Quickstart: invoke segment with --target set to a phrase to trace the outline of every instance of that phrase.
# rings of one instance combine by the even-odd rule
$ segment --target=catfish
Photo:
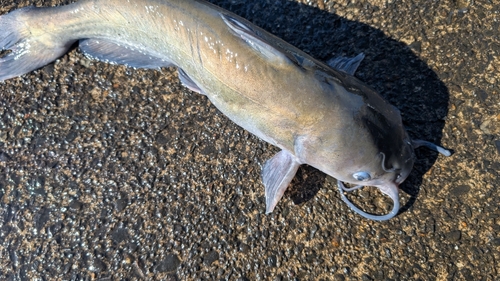
[[[205,95],[220,111],[237,124],[263,140],[281,149],[275,156],[265,162],[262,168],[262,178],[265,189],[266,213],[271,213],[286,190],[300,165],[308,164],[337,179],[341,198],[356,212],[371,220],[388,220],[400,211],[398,187],[410,174],[415,160],[414,149],[420,146],[427,146],[447,156],[451,154],[448,150],[426,141],[411,139],[403,126],[400,111],[353,75],[364,57],[363,53],[351,59],[342,57],[333,60],[329,65],[319,61],[275,36],[232,13],[204,1],[188,0],[82,0],[72,4],[56,7],[25,7],[0,16],[0,50],[7,50],[0,59],[0,81],[19,76],[41,67],[61,57],[76,43],[85,55],[96,60],[138,68],[159,69],[170,66],[177,66],[181,82],[192,91]],[[393,200],[392,210],[386,215],[367,214],[346,199],[345,193],[366,186],[374,186]],[[353,188],[347,188],[344,183],[354,184]]]

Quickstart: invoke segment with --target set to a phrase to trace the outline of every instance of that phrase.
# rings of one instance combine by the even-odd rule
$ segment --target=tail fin
[[[37,19],[35,10],[40,10],[41,8],[28,7],[0,16],[0,50],[11,50],[4,53],[4,56],[0,55],[0,81],[16,77],[41,67],[53,61],[64,54],[71,46],[75,42],[54,42],[56,37],[38,27],[44,25],[39,23],[32,26],[29,24]]]

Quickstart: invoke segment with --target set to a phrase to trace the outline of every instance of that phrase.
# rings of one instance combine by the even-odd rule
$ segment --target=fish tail
[[[43,12],[44,8],[26,7],[0,16],[0,52],[0,70],[0,81],[19,76],[48,64],[64,54],[70,48],[74,41],[66,42],[58,42],[55,36],[43,29],[45,23],[40,23],[39,12]]]

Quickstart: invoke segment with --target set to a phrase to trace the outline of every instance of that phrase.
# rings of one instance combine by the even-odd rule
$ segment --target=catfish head
[[[449,157],[450,152],[429,142],[420,140],[412,141],[404,128],[399,110],[390,104],[374,91],[352,76],[348,75],[337,74],[336,79],[327,83],[335,83],[335,99],[341,102],[342,106],[337,108],[330,116],[326,115],[320,124],[316,125],[314,130],[306,137],[296,143],[295,150],[296,154],[303,162],[315,167],[329,175],[336,178],[341,197],[353,210],[364,217],[374,220],[387,220],[397,215],[400,206],[399,201],[398,187],[408,176],[412,170],[415,159],[414,148],[421,146],[427,146]],[[375,186],[383,193],[390,197],[393,202],[393,209],[387,215],[377,215],[369,214],[361,210],[348,200],[344,193],[358,189],[366,186]],[[347,189],[344,182],[355,185]]]

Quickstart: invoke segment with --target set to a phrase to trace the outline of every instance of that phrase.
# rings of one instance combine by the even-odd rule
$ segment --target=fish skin
[[[341,182],[376,186],[394,200],[396,207],[398,185],[405,180],[413,167],[414,157],[412,142],[403,127],[399,111],[361,81],[340,69],[334,69],[254,25],[242,18],[207,2],[191,0],[129,0],[83,0],[69,5],[49,8],[24,8],[0,16],[0,49],[11,49],[12,53],[0,59],[0,81],[21,75],[44,65],[63,55],[71,45],[80,40],[82,51],[92,58],[135,67],[158,68],[175,64],[182,70],[181,78],[188,88],[206,95],[217,108],[237,124],[264,140],[282,149],[281,155],[264,165],[263,178],[266,189],[267,213],[273,210],[300,164],[310,164]],[[352,176],[359,172],[366,172],[371,179],[358,180]],[[370,219],[387,219],[398,213],[394,209],[390,215]]]

